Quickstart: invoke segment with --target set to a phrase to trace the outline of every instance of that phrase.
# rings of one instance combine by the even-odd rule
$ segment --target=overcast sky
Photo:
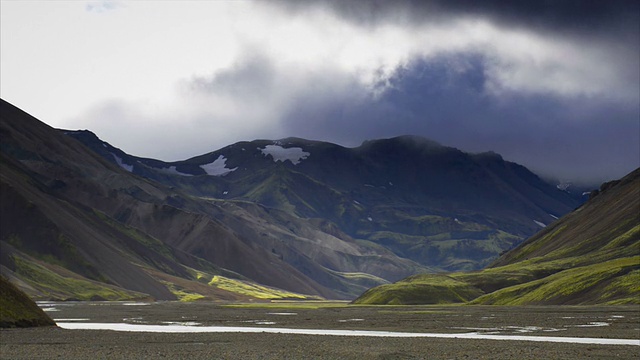
[[[89,129],[108,142],[134,155],[174,161],[202,154],[242,140],[273,139],[295,136],[357,147],[363,140],[409,134],[419,135],[470,152],[492,150],[543,175],[576,181],[600,181],[617,178],[640,166],[640,1],[464,1],[211,1],[0,1],[0,97],[56,128]]]

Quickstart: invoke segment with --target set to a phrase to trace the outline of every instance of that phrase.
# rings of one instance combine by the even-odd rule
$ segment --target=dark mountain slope
[[[261,140],[237,143],[213,152],[183,161],[168,163],[156,160],[133,157],[107,144],[88,131],[66,132],[80,140],[107,160],[132,172],[202,198],[249,201],[288,212],[307,219],[322,218],[333,222],[348,236],[387,248],[397,255],[427,266],[448,269],[476,269],[486,266],[501,252],[514,246],[538,230],[579,205],[581,200],[545,182],[522,166],[505,161],[495,153],[470,154],[418,137],[408,136],[364,142],[360,147],[351,149],[328,143],[292,138],[277,141]]]
[[[218,299],[248,298],[246,289],[235,293],[248,280],[290,291],[327,297],[351,297],[372,285],[398,279],[427,268],[369,244],[361,244],[321,222],[299,218],[293,214],[282,212],[268,220],[261,218],[272,211],[252,203],[219,201],[197,198],[123,170],[123,161],[113,163],[86,148],[82,143],[49,127],[2,100],[0,124],[2,171],[0,175],[2,226],[0,233],[2,271],[32,296],[45,298],[114,299],[149,297],[165,299],[195,295]],[[231,279],[225,286],[213,281],[214,276]]]
[[[634,254],[632,245],[637,238],[631,235],[638,231],[637,227],[640,222],[640,168],[620,180],[603,184],[598,192],[588,203],[563,218],[561,223],[555,224],[541,231],[517,248],[498,259],[490,267],[496,267],[513,264],[528,259],[543,257],[548,260],[560,259],[569,256],[578,256],[585,255],[606,249],[617,250],[622,248],[627,250],[629,256]],[[622,236],[627,240],[610,245],[611,239],[616,239]],[[634,249],[640,252],[640,247]]]
[[[476,272],[414,276],[393,284],[370,289],[354,302],[363,304],[469,302],[476,304],[498,304],[507,305],[530,304],[609,304],[640,303],[640,168],[618,181],[604,184],[598,194],[582,206],[529,239],[523,244],[499,258],[490,268]]]

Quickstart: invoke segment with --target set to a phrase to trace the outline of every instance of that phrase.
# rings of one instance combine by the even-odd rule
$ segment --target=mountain
[[[360,304],[403,304],[461,302],[476,304],[518,305],[527,304],[640,304],[640,167],[621,180],[603,184],[587,203],[536,234],[521,245],[500,257],[487,269],[475,272],[461,272],[431,275],[416,275],[390,285],[383,285],[369,290],[354,301]]]
[[[485,267],[501,253],[580,204],[579,200],[544,181],[520,165],[505,161],[495,153],[470,154],[418,137],[407,136],[365,142],[357,149],[296,138],[242,142],[184,161],[170,163],[129,155],[101,140],[89,131],[55,130],[2,100],[0,104],[0,212],[0,272],[30,296],[42,299],[116,300],[131,299],[177,299],[246,300],[260,298],[353,298],[369,288],[420,273]]]
[[[544,181],[521,165],[503,160],[500,155],[493,153],[470,154],[420,137],[408,136],[368,141],[356,148],[347,148],[329,143],[294,138],[240,142],[213,152],[182,161],[170,162],[135,157],[115,148],[88,131],[64,131],[68,135],[79,140],[105,159],[129,172],[183,191],[191,196],[220,202],[233,200],[235,204],[259,204],[273,211],[279,210],[303,219],[317,220],[322,219],[343,237],[357,239],[358,244],[371,248],[387,249],[397,256],[436,270],[472,270],[485,267],[502,252],[514,247],[537,231],[578,206],[582,200]]]
[[[55,326],[55,322],[41,309],[37,305],[37,304],[4,277],[0,276],[0,328],[15,327]]]
[[[258,298],[352,298],[369,287],[432,269],[400,257],[381,247],[353,239],[327,220],[301,218],[288,212],[245,201],[227,201],[198,197],[129,172],[92,151],[76,139],[48,126],[4,101],[0,101],[0,254],[0,272],[33,298],[46,299],[110,300],[143,299],[171,300],[176,299],[246,300]]]

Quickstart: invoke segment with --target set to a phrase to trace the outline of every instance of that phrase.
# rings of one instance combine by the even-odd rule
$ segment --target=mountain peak
[[[437,142],[418,135],[402,135],[396,137],[380,139],[365,140],[360,146],[359,148],[366,148],[382,144],[394,144],[415,147],[443,148],[446,147]]]

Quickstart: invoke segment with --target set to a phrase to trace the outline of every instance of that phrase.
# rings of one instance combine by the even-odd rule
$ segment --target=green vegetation
[[[53,233],[36,237],[36,241],[26,241],[16,234],[12,234],[8,236],[7,242],[13,246],[23,251],[30,256],[47,263],[57,265],[68,269],[91,279],[101,281],[105,280],[102,276],[79,252],[76,246],[62,233],[55,232]]]
[[[359,236],[389,249],[400,256],[405,257],[425,265],[429,264],[436,265],[439,269],[459,271],[468,270],[473,270],[485,267],[503,251],[522,241],[522,237],[518,236],[471,221],[463,222],[451,217],[437,216],[412,216],[394,207],[377,206],[374,212],[380,212],[378,226],[382,229],[360,230]]]
[[[11,327],[51,326],[55,325],[52,319],[45,313],[24,293],[11,283],[4,277],[0,276],[0,328]]]
[[[463,273],[433,274],[414,276],[393,284],[385,285],[371,289],[353,302],[359,304],[423,304],[456,303],[499,305],[556,304],[586,305],[591,304],[640,304],[640,219],[638,212],[640,201],[640,169],[620,181],[620,186],[612,187],[580,208],[528,240],[496,261],[492,267],[479,271]]]
[[[482,291],[462,281],[457,280],[450,276],[433,274],[425,276],[414,276],[393,284],[382,285],[366,292],[354,301],[354,304],[378,304],[401,305],[430,304],[463,303],[473,299],[483,294]]]
[[[200,294],[188,292],[183,289],[179,289],[176,285],[168,282],[163,282],[172,293],[182,302],[190,302],[200,300],[206,297]]]
[[[580,304],[587,304],[592,302],[581,300],[587,292],[592,293],[587,297],[594,299],[592,303],[599,303],[601,299],[608,299],[612,301],[630,303],[637,303],[640,298],[640,285],[633,282],[634,276],[622,277],[634,270],[637,278],[638,269],[640,269],[640,255],[636,257],[617,259],[601,263],[573,268],[559,272],[541,279],[505,288],[480,297],[470,303],[475,304],[515,305],[532,304],[571,304],[578,300]],[[610,284],[606,288],[601,284]]]
[[[215,275],[208,284],[216,287],[220,289],[235,293],[249,296],[258,299],[272,300],[277,299],[304,299],[315,298],[309,296],[285,291],[260,285],[257,284]]]
[[[110,286],[105,284],[83,279],[79,276],[75,277],[69,276],[63,276],[43,266],[17,256],[13,257],[16,268],[16,273],[25,281],[43,293],[41,298],[45,299],[68,300],[131,300],[145,298],[149,297],[145,294],[139,293]]]

